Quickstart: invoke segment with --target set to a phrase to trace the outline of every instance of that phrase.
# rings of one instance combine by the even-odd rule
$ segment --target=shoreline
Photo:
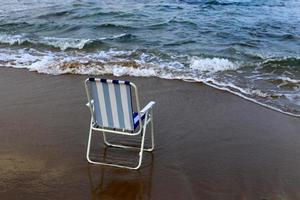
[[[201,82],[202,83],[213,88],[220,90],[225,91],[240,97],[251,102],[261,106],[265,108],[267,108],[280,113],[293,117],[300,118],[300,114],[295,114],[287,112],[273,106],[268,105],[260,102],[252,98],[247,97],[242,94],[235,92],[232,91],[227,88],[224,87],[224,88],[217,86],[214,85],[209,83]]]
[[[122,77],[148,78],[157,78],[165,80],[177,80],[185,82],[192,83],[203,84],[218,90],[225,91],[229,93],[237,96],[251,102],[261,106],[293,117],[300,118],[300,114],[298,114],[298,111],[292,111],[288,112],[281,108],[261,102],[253,97],[248,97],[245,92],[237,92],[233,90],[226,86],[213,79],[209,80],[201,79],[192,79],[190,80],[186,78],[182,77],[177,77],[169,78],[168,76],[164,76],[154,75],[150,73],[149,75],[139,75],[139,72],[125,72],[125,75],[116,76],[118,73],[99,75],[95,75],[97,76],[101,76],[114,77],[122,79]],[[50,69],[46,70],[42,68],[38,69],[33,69],[29,67],[23,67],[19,68],[12,65],[5,66],[4,68],[22,69],[23,70],[25,69],[31,72],[41,74],[54,76],[69,75],[88,76],[85,74],[81,74],[79,69],[73,71],[73,70],[81,65],[77,62],[72,63],[70,65],[66,64],[61,71],[52,70]],[[134,67],[130,69],[140,66],[133,61],[125,62],[113,62],[110,64],[120,64],[121,67],[129,67],[129,65],[133,65]],[[237,87],[240,91],[244,91],[244,89]],[[108,69],[104,69],[105,72]],[[0,65],[1,68],[1,62]],[[92,75],[90,76],[96,76]]]
[[[83,82],[87,76],[70,74],[57,76],[41,74],[24,69],[0,68],[0,90],[2,94],[0,101],[0,134],[3,139],[0,144],[0,196],[6,199],[64,199],[65,197],[75,199],[130,199],[138,197],[145,199],[158,199],[162,196],[166,199],[284,199],[299,199],[300,174],[299,170],[300,142],[300,122],[299,118],[289,116],[244,100],[237,96],[202,84],[186,82],[179,80],[165,80],[153,77],[145,78],[123,76],[116,79],[126,79],[135,83],[139,88],[141,107],[151,100],[158,102],[154,110],[156,149],[153,154],[147,154],[139,172],[88,165],[85,159],[85,151],[88,133],[89,119],[89,110],[85,107],[86,99]],[[104,184],[99,184],[99,175],[105,175]],[[96,178],[97,185],[92,187],[90,177]],[[100,76],[110,78],[114,76]]]

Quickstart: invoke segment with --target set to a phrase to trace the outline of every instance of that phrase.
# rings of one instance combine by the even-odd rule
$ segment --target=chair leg
[[[151,110],[151,148],[147,149],[147,151],[151,151],[150,152],[154,150],[155,145],[154,140],[154,131],[153,116],[153,110]]]
[[[105,132],[103,132],[103,138],[105,145],[109,146],[110,147],[122,148],[129,149],[139,149],[141,148],[133,146],[117,144],[109,142],[107,139]],[[151,121],[150,119],[151,125],[151,135],[150,133],[151,141],[151,147],[147,148],[143,148],[144,151],[152,152],[154,149],[154,133],[153,116],[152,118],[153,114],[151,110]],[[145,134],[146,132],[146,126],[148,125],[145,125],[144,129],[143,127],[143,132],[145,129],[145,133],[142,134]]]
[[[91,121],[89,135],[87,149],[86,155],[86,159],[87,159],[89,163],[93,164],[109,166],[117,167],[122,168],[130,169],[134,169],[136,170],[140,168],[142,161],[144,148],[144,144],[146,131],[146,124],[145,126],[144,124],[142,137],[141,142],[141,147],[136,149],[140,149],[139,154],[139,160],[137,166],[133,167],[122,165],[115,164],[109,163],[100,162],[94,161],[90,159],[90,150],[92,135],[92,119]],[[128,147],[123,147],[126,148],[130,148]],[[120,146],[119,144],[118,146]],[[105,137],[105,134],[104,135]]]
[[[144,125],[143,130],[142,140],[141,143],[139,155],[139,160],[138,165],[134,168],[136,169],[140,168],[142,161],[143,156],[144,146],[146,131],[146,125]]]
[[[90,150],[92,135],[92,118],[91,120],[90,127],[88,141],[87,147],[86,158],[88,161],[88,162],[92,163],[94,161],[91,161],[90,157],[89,159]]]

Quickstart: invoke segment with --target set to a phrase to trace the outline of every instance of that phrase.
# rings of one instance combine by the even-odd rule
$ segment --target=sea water
[[[294,0],[154,0],[148,1],[126,0],[104,0],[100,1],[92,0],[15,0],[5,1],[1,0],[0,9],[0,67],[26,68],[32,71],[56,75],[68,73],[97,75],[110,74],[117,76],[127,75],[145,77],[153,76],[168,79],[179,79],[189,81],[201,82],[216,88],[227,91],[260,104],[291,115],[300,116],[300,0]]]

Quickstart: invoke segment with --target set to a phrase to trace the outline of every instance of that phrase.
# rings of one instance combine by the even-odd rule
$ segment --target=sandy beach
[[[1,93],[0,104],[0,198],[8,200],[21,199],[176,199],[203,199],[208,200],[225,199],[300,199],[300,133],[300,120],[262,107],[226,92],[219,91],[198,83],[189,83],[181,81],[152,78],[119,77],[120,79],[132,81],[138,85],[142,106],[152,99],[157,102],[154,110],[156,149],[153,153],[146,153],[141,169],[136,171],[89,165],[85,159],[85,155],[89,123],[89,112],[85,105],[86,99],[83,82],[87,76],[79,75],[66,75],[56,76],[39,74],[25,70],[6,68],[0,68],[0,89]],[[110,153],[110,147],[100,153],[96,152],[95,157]],[[118,156],[130,157],[135,155],[131,152]],[[101,141],[99,136],[99,146]]]

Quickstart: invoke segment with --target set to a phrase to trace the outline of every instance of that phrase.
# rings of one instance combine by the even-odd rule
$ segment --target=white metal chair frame
[[[138,90],[135,84],[131,82],[129,82],[130,85],[134,90],[136,101],[136,105],[137,111],[139,118],[139,123],[138,130],[131,132],[124,130],[118,130],[108,129],[103,127],[99,128],[94,126],[96,125],[95,121],[93,101],[91,98],[88,85],[89,79],[85,79],[85,87],[88,100],[87,106],[89,107],[91,115],[90,127],[87,147],[86,158],[89,163],[101,165],[110,166],[129,169],[139,169],[141,165],[143,157],[143,151],[152,152],[154,149],[154,140],[153,117],[153,107],[155,103],[154,101],[149,102],[141,111],[140,107],[138,95]],[[135,149],[139,150],[139,158],[137,166],[130,166],[117,164],[109,163],[94,161],[90,158],[90,151],[92,135],[93,131],[100,131],[102,132],[104,144],[110,147],[114,147],[128,149]],[[114,144],[108,141],[107,138],[106,133],[112,134],[116,134],[130,136],[137,136],[141,134],[141,142],[140,147],[118,144]],[[151,147],[147,148],[144,147],[146,131],[147,126],[151,121]],[[143,121],[142,119],[142,115],[146,115]],[[112,84],[112,80],[106,80]]]

